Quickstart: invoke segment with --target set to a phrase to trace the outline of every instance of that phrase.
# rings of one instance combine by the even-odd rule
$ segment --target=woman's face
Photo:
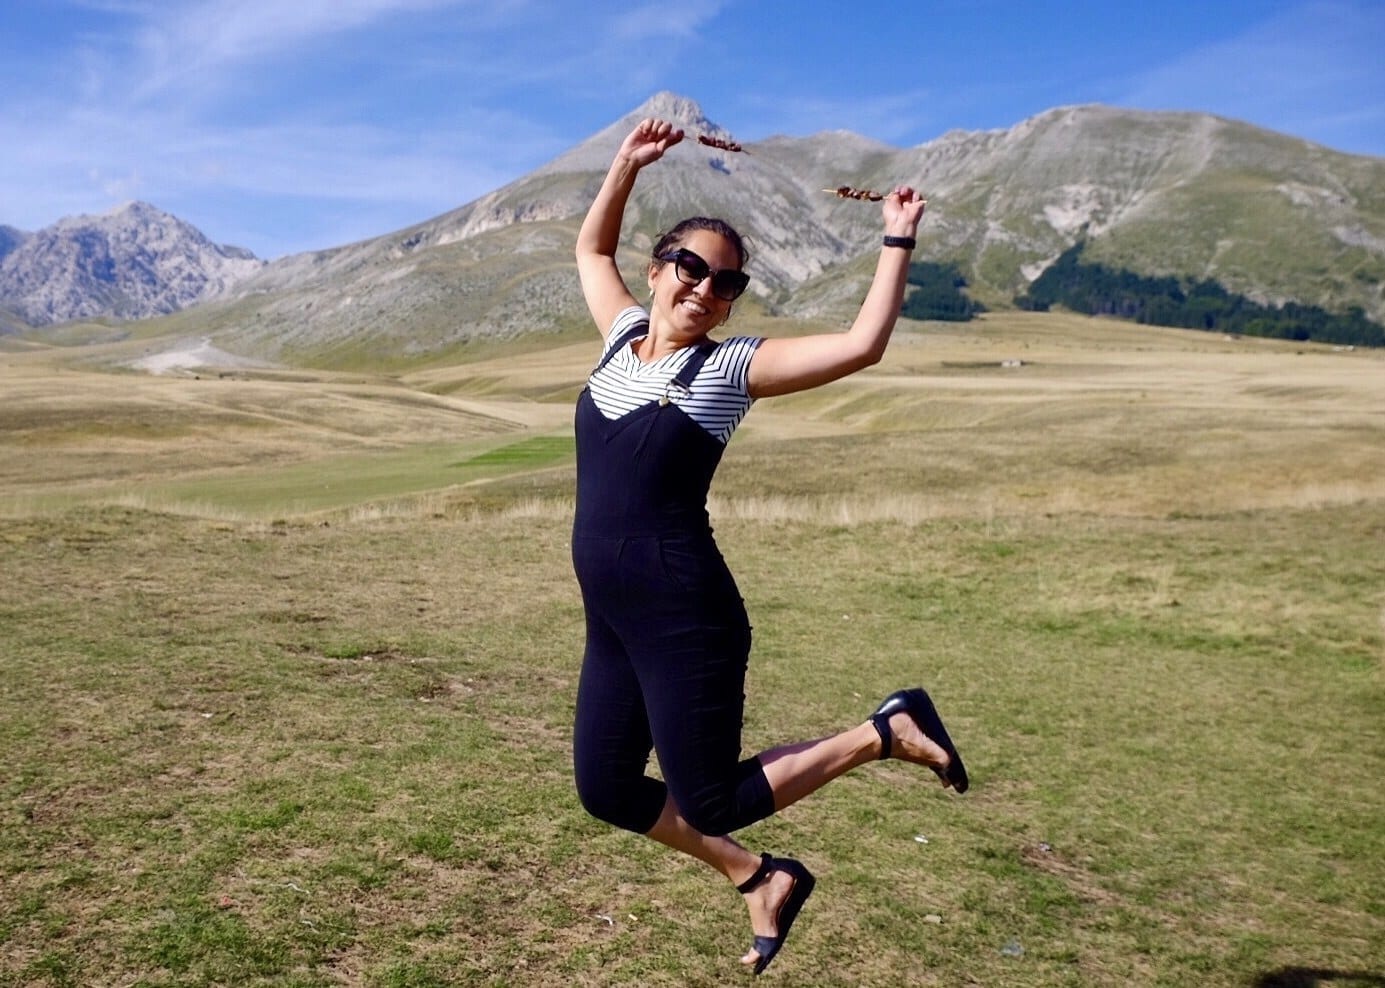
[[[673,262],[661,262],[651,266],[649,281],[654,312],[676,331],[694,337],[701,337],[726,320],[733,303],[715,295],[712,288],[712,277],[708,277],[693,285],[687,285],[679,278]],[[738,253],[732,244],[718,233],[704,230],[693,230],[675,249],[689,250],[702,259],[713,272],[725,269],[738,270],[740,265]]]

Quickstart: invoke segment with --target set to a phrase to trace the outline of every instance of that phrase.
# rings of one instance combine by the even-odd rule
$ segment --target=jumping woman
[[[576,786],[583,805],[595,817],[693,856],[717,870],[742,894],[749,912],[754,941],[741,960],[758,974],[776,957],[816,881],[797,860],[751,852],[728,835],[793,804],[851,769],[878,758],[898,758],[928,767],[959,794],[968,787],[966,771],[926,691],[912,688],[890,695],[867,720],[831,736],[777,747],[746,758],[741,753],[744,686],[752,637],[744,603],[712,536],[705,498],[726,443],[754,400],[818,387],[880,361],[898,317],[924,199],[903,185],[882,200],[884,239],[875,275],[857,318],[847,332],[775,340],[735,336],[718,342],[710,339],[748,285],[746,244],[733,228],[721,220],[698,216],[681,222],[658,239],[647,266],[648,308],[636,303],[615,261],[625,207],[639,173],[684,138],[667,120],[645,119],[624,139],[579,232],[575,253],[585,299],[604,342],[602,357],[576,404],[577,494],[572,554],[586,612],[586,643],[577,699],[574,748]],[[652,750],[665,782],[645,775]]]

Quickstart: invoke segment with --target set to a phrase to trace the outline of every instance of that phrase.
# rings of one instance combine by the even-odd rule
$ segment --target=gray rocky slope
[[[148,204],[132,201],[104,215],[68,217],[36,233],[24,234],[11,228],[3,241],[10,249],[0,252],[0,300],[13,313],[34,326],[100,316],[133,319],[171,313],[215,296],[259,271],[264,263],[243,249],[214,244],[193,226]]]

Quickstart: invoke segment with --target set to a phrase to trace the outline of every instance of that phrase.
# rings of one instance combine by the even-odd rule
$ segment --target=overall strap
[[[599,371],[622,349],[627,346],[635,339],[648,333],[648,322],[637,322],[628,328],[604,354],[591,373],[593,375]]]
[[[690,390],[692,381],[710,356],[716,348],[717,344],[709,340],[704,342],[697,347],[695,352],[684,365],[674,379],[679,386],[686,390]]]
[[[700,344],[675,377],[670,381],[665,393],[665,399],[675,390],[686,396],[691,394],[691,385],[697,374],[710,356],[715,351],[717,344],[709,340]]]

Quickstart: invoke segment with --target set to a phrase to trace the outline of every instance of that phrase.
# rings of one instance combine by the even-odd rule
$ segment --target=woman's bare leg
[[[868,721],[855,728],[827,738],[783,746],[761,753],[759,759],[775,796],[776,811],[782,809],[800,800],[851,769],[880,757],[881,740],[874,726]],[[927,737],[907,713],[901,712],[892,716],[889,722],[893,737],[891,757],[922,765],[944,767],[948,764],[948,756],[942,747]]]
[[[825,738],[783,746],[764,752],[758,757],[774,794],[775,811],[790,806],[853,768],[879,758],[882,741],[869,720],[859,726]],[[648,837],[709,864],[737,886],[754,875],[762,859],[729,837],[712,837],[695,830],[682,816],[670,798],[654,827],[647,833]],[[779,908],[792,889],[793,878],[784,872],[773,872],[770,878],[744,894],[755,936],[776,936],[774,920]],[[894,737],[893,756],[926,765],[947,765],[947,756],[943,749],[925,737],[909,715],[900,712],[889,720]],[[741,958],[743,964],[753,964],[759,957],[753,949]]]
[[[760,856],[751,852],[728,836],[712,837],[695,830],[681,815],[671,798],[666,801],[662,814],[647,836],[674,849],[690,855],[712,866],[736,886],[752,878],[761,863]],[[755,936],[777,936],[774,920],[779,908],[792,889],[793,878],[785,873],[775,872],[744,895]],[[759,955],[752,949],[740,958],[743,964],[754,964]]]

